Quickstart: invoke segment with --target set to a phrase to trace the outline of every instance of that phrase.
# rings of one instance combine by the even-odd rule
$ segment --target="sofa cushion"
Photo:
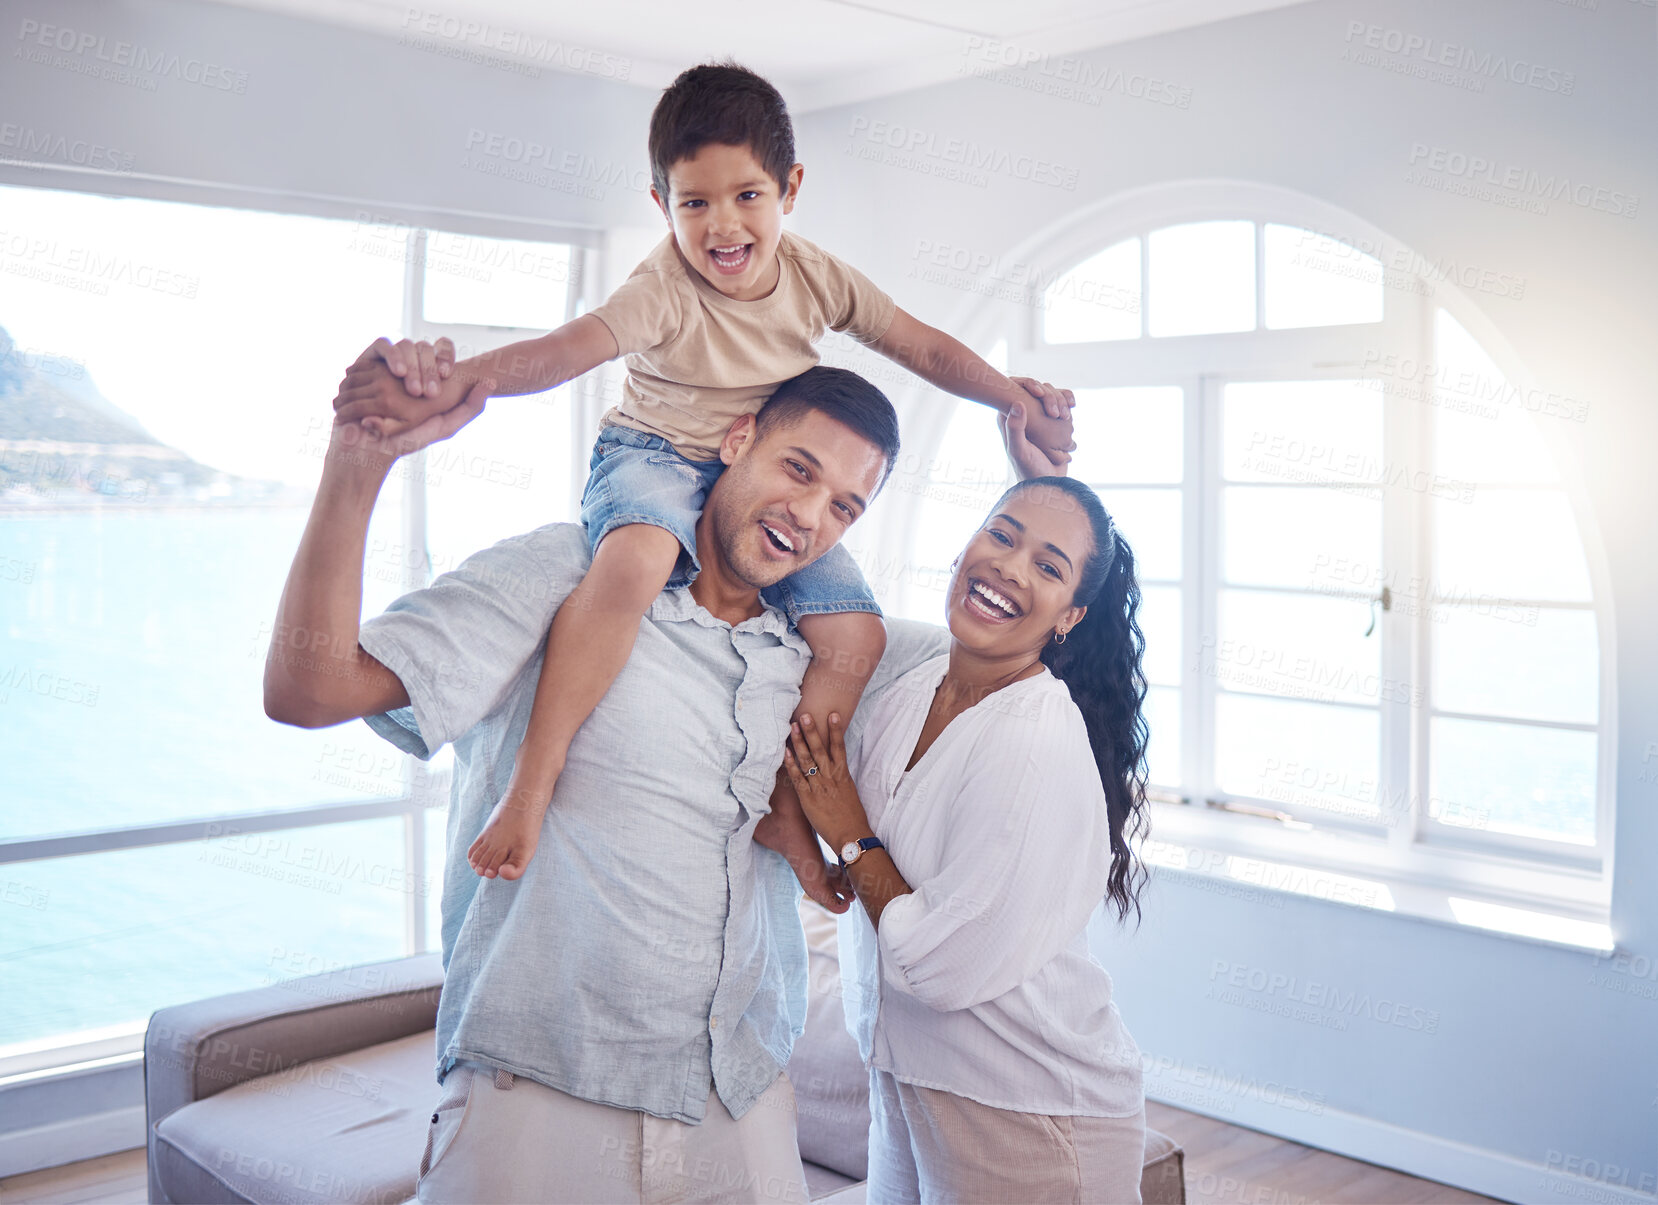
[[[846,1176],[808,1160],[802,1160],[808,1194],[808,1199],[815,1202],[835,1193],[844,1188],[859,1183]]]
[[[239,1084],[171,1113],[156,1125],[158,1177],[172,1201],[299,1205],[349,1202],[358,1205],[382,1205],[411,1197],[436,1095],[434,1033],[427,1031],[327,1059],[311,1061]]]
[[[798,1140],[802,1158],[856,1181],[866,1179],[870,1113],[868,1103],[869,1075],[844,1021],[835,916],[803,896],[800,911],[807,938],[809,961],[808,1011],[804,1034],[797,1043],[787,1071],[796,1095]]]
[[[1186,1202],[1183,1150],[1173,1139],[1148,1127],[1146,1134],[1145,1152],[1141,1184],[1142,1205],[1182,1205]]]

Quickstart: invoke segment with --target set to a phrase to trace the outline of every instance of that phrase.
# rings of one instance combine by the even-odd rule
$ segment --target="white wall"
[[[1323,0],[1077,56],[1092,67],[1142,73],[1191,90],[1185,109],[1108,93],[1094,106],[973,79],[797,118],[807,183],[794,227],[863,267],[918,316],[950,326],[971,308],[963,295],[907,278],[919,238],[1005,252],[1083,204],[1129,188],[1185,178],[1233,177],[1298,189],[1345,208],[1431,258],[1451,257],[1527,278],[1524,300],[1477,299],[1500,333],[1546,387],[1592,402],[1583,447],[1595,518],[1609,559],[1618,655],[1618,876],[1612,926],[1624,951],[1658,961],[1658,794],[1646,753],[1658,740],[1658,586],[1651,556],[1658,491],[1647,450],[1657,447],[1658,182],[1655,8],[1641,0],[1599,0],[1592,9],[1544,0]],[[1647,981],[1561,950],[1294,898],[1251,904],[1166,878],[1151,890],[1143,929],[1104,948],[1127,1020],[1146,1051],[1194,1075],[1203,1067],[1286,1086],[1320,1109],[1236,1106],[1233,1118],[1531,1201],[1561,1195],[1539,1167],[1571,1158],[1627,1169],[1630,1186],[1658,1174],[1658,1004]],[[609,78],[518,74],[444,57],[368,35],[183,0],[0,2],[0,125],[101,144],[132,160],[122,192],[215,197],[178,179],[259,192],[266,207],[349,214],[364,205],[453,228],[466,213],[523,223],[650,228],[657,220],[637,187],[652,92]],[[1416,143],[1435,145],[1639,196],[1634,220],[1556,202],[1547,215],[1523,214],[1405,183]],[[1342,1032],[1219,1005],[1205,998],[1216,959],[1310,979],[1439,1013],[1433,1035],[1356,1019]],[[1494,79],[1477,95],[1342,60],[1351,22],[1444,40],[1574,73],[1571,96]],[[993,174],[982,189],[855,159],[854,122],[894,122],[929,135],[1030,152],[1075,175],[1074,190]],[[24,21],[50,23],[247,73],[241,95],[161,76],[150,91],[20,59]],[[518,183],[462,163],[474,131],[555,147],[540,183]],[[0,182],[66,185],[71,175],[0,167]]]
[[[595,74],[577,75],[494,58],[482,63],[452,57],[477,48],[412,29],[405,38],[392,38],[189,0],[4,2],[0,4],[0,31],[6,68],[0,75],[0,156],[44,160],[84,159],[90,146],[109,148],[95,162],[119,162],[131,175],[115,186],[133,194],[214,199],[347,217],[364,207],[453,229],[467,215],[492,215],[492,230],[562,224],[598,230],[616,221],[652,222],[644,135],[654,94],[626,83],[627,60],[595,61]],[[162,61],[162,71],[126,68],[134,84],[87,75],[118,54],[118,43],[131,44],[121,55]],[[0,167],[0,182],[72,186],[62,173]],[[55,154],[22,154],[18,145],[63,137],[65,146]],[[91,41],[80,53],[40,45],[41,37],[73,47]],[[209,68],[212,85],[190,81]]]
[[[1095,105],[974,78],[805,116],[798,124],[808,181],[795,217],[801,231],[867,269],[917,316],[948,326],[965,321],[980,302],[909,275],[922,239],[1003,257],[1079,207],[1125,190],[1186,178],[1235,178],[1297,190],[1343,208],[1419,252],[1526,278],[1522,300],[1475,295],[1484,314],[1542,386],[1590,402],[1582,449],[1593,517],[1608,557],[1617,647],[1617,860],[1612,925],[1621,950],[1658,967],[1658,883],[1644,870],[1658,858],[1658,701],[1655,546],[1658,348],[1658,166],[1655,8],[1632,0],[1599,0],[1593,9],[1540,0],[1324,0],[1077,55],[1091,70],[1136,73],[1191,89],[1186,109],[1106,92]],[[1294,897],[1241,900],[1165,874],[1152,886],[1141,931],[1101,945],[1132,1033],[1166,1068],[1164,1087],[1219,1115],[1524,1200],[1571,1199],[1598,1190],[1543,1174],[1550,1163],[1651,1193],[1658,1184],[1658,983],[1562,950]],[[1546,215],[1523,213],[1406,182],[1419,142],[1639,197],[1632,220],[1557,201]],[[1210,997],[1217,960],[1438,1013],[1437,1034],[1352,1019],[1345,1031],[1218,1003]],[[1571,95],[1499,79],[1477,94],[1343,59],[1365,36],[1348,41],[1351,22],[1459,45],[1573,74]],[[880,121],[937,148],[955,137],[1053,162],[1055,185],[989,172],[983,187],[857,157]],[[1292,1106],[1234,1100],[1212,1089],[1215,1074],[1277,1084]]]

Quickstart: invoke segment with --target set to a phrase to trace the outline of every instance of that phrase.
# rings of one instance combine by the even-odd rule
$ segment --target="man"
[[[817,367],[782,385],[760,414],[735,421],[719,449],[727,470],[713,484],[695,532],[702,570],[690,586],[664,590],[647,613],[628,664],[575,739],[545,822],[541,851],[520,880],[478,879],[464,858],[505,783],[526,726],[551,616],[586,571],[590,554],[579,526],[556,523],[494,545],[359,629],[364,548],[371,509],[396,458],[454,434],[483,409],[483,390],[401,436],[378,441],[356,424],[336,424],[312,512],[282,598],[266,676],[266,712],[279,721],[315,728],[362,717],[391,742],[423,759],[448,742],[456,748],[441,926],[446,977],[437,1024],[439,1096],[418,1186],[422,1201],[806,1200],[789,1082],[781,1072],[804,1021],[805,955],[793,874],[781,857],[751,840],[771,794],[809,649],[758,592],[829,549],[827,508],[852,501],[860,513],[889,473],[897,447],[897,419],[883,394],[851,372]],[[921,625],[895,634],[873,686],[938,651],[944,636]],[[784,522],[803,537],[786,556],[765,535],[761,521]],[[1017,415],[1003,430],[1029,474],[1035,462]],[[379,345],[354,364],[346,383],[384,375]]]

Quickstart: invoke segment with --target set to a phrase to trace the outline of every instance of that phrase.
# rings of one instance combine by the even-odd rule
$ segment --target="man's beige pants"
[[[713,1091],[702,1123],[693,1125],[577,1098],[528,1079],[463,1061],[445,1076],[421,1165],[417,1194],[420,1202],[515,1205],[538,1202],[590,1205],[666,1205],[679,1202],[772,1202],[807,1205],[808,1197],[797,1143],[795,1097],[786,1075],[781,1075],[740,1120],[734,1120]]]

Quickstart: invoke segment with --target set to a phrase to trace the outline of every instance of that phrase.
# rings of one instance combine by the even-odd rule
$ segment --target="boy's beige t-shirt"
[[[856,269],[800,237],[784,231],[778,250],[779,281],[768,297],[740,302],[720,294],[686,263],[670,234],[605,302],[591,312],[613,333],[627,369],[622,398],[601,420],[662,436],[689,460],[717,459],[719,444],[735,418],[756,412],[780,384],[819,362],[814,344],[827,330],[844,331],[864,344],[879,339],[891,325],[894,301]]]

